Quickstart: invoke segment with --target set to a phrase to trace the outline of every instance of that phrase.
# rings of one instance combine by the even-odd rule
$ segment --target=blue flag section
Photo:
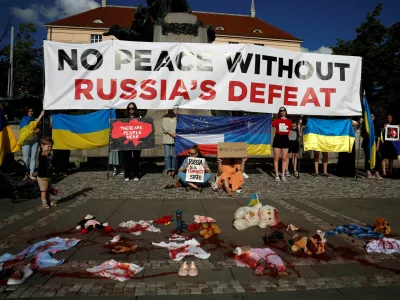
[[[398,160],[400,160],[400,141],[394,141],[392,142],[394,147],[396,150],[398,156]]]
[[[374,126],[369,107],[368,102],[365,96],[364,97],[364,124],[366,131],[368,135],[368,142],[367,147],[368,151],[367,156],[368,154],[368,161],[370,165],[370,169],[372,170],[375,168],[376,160],[376,148],[375,135]]]
[[[308,150],[327,152],[351,152],[355,141],[355,133],[350,119],[336,120],[317,119],[309,118],[307,124],[304,134],[303,143],[304,141],[304,151],[310,151]]]
[[[218,117],[206,116],[178,115],[177,120],[177,127],[176,131],[177,135],[175,142],[177,155],[188,155],[191,147],[196,144],[199,146],[200,152],[204,155],[217,155],[217,144],[223,142],[247,142],[248,155],[269,155],[271,152],[271,120],[272,118],[270,114],[264,114],[262,115],[240,117]]]
[[[109,144],[110,125],[110,118],[114,119],[116,117],[115,110],[102,110],[84,115],[74,115],[56,114],[52,115],[52,135],[54,142],[54,149],[73,150],[91,149],[106,146]]]

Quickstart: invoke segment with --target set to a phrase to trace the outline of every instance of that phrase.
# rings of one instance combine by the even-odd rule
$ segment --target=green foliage
[[[376,6],[373,12],[367,14],[365,22],[356,28],[356,39],[349,41],[338,40],[336,45],[332,47],[333,54],[340,55],[362,56],[362,88],[365,92],[370,105],[382,121],[386,114],[390,113],[395,115],[395,120],[400,121],[400,21],[389,27],[384,26],[378,18],[382,10],[382,5],[381,3]]]

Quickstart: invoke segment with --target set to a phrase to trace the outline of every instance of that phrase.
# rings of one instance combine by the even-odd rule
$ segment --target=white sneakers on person
[[[135,182],[139,182],[139,178],[137,177],[136,177],[132,180]]]
[[[130,178],[128,177],[124,179],[125,182],[129,182],[130,180]]]
[[[245,179],[249,179],[249,177],[244,171],[243,174],[242,174]]]

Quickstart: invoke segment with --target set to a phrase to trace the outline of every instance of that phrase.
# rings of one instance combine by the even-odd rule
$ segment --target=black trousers
[[[353,144],[352,153],[342,152],[339,153],[338,162],[338,170],[339,176],[355,177],[355,161],[356,155],[355,151],[355,147]]]
[[[140,175],[140,162],[141,150],[125,150],[127,151],[123,151],[123,155],[124,173],[125,178],[138,177],[139,179]]]
[[[69,150],[55,150],[57,149],[53,150],[53,155],[55,172],[56,174],[63,173],[67,173],[68,171],[70,155],[71,151]]]

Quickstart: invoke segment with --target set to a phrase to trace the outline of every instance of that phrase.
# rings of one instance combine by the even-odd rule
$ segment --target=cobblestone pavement
[[[83,240],[76,247],[56,256],[66,260],[64,264],[40,270],[24,284],[17,286],[7,286],[4,278],[0,280],[0,299],[23,298],[42,298],[84,296],[111,296],[240,294],[316,290],[351,288],[400,286],[400,260],[398,255],[367,254],[364,249],[367,240],[350,237],[346,235],[328,236],[327,252],[320,256],[308,256],[302,253],[294,254],[288,251],[288,240],[294,234],[283,229],[285,239],[269,246],[282,257],[289,271],[288,278],[279,278],[271,271],[260,277],[253,275],[250,269],[237,267],[232,255],[233,249],[237,246],[263,247],[262,236],[272,232],[270,228],[266,231],[254,227],[242,232],[235,231],[231,225],[234,210],[246,203],[253,193],[258,192],[261,203],[275,206],[281,214],[282,226],[292,223],[300,227],[299,234],[308,235],[319,229],[325,231],[346,223],[371,224],[376,217],[382,216],[390,221],[395,238],[400,230],[400,220],[396,217],[399,210],[398,180],[387,179],[383,180],[331,178],[315,178],[307,174],[302,174],[300,179],[290,178],[288,183],[276,183],[267,169],[249,169],[243,192],[228,198],[223,192],[214,192],[209,188],[205,188],[202,193],[188,192],[183,188],[163,189],[165,185],[176,181],[162,174],[147,172],[139,182],[124,182],[121,177],[108,178],[105,171],[85,171],[75,173],[55,184],[60,192],[56,199],[60,202],[57,208],[44,210],[39,206],[40,200],[33,200],[15,204],[6,199],[0,199],[3,218],[0,222],[0,253],[16,253],[33,243],[51,237],[74,237]],[[150,219],[175,212],[179,208],[183,208],[185,220],[190,223],[190,215],[203,214],[215,217],[222,230],[222,234],[207,241],[198,238],[203,249],[212,254],[208,260],[194,259],[199,269],[199,276],[194,278],[176,276],[180,263],[169,259],[166,250],[150,246],[152,241],[165,241],[175,228],[161,226],[162,233],[145,233],[141,236],[132,236],[126,233],[122,233],[128,242],[138,244],[138,252],[128,255],[116,256],[105,249],[104,244],[118,231],[117,227],[120,222],[130,220]],[[86,272],[86,268],[98,265],[111,258],[121,261],[134,263],[146,268],[143,272],[123,283],[97,277]],[[94,214],[100,221],[108,221],[116,231],[110,235],[96,230],[84,236],[75,229],[76,223],[88,213]],[[27,264],[25,260],[14,264],[15,268]],[[197,235],[185,233],[191,238]]]

